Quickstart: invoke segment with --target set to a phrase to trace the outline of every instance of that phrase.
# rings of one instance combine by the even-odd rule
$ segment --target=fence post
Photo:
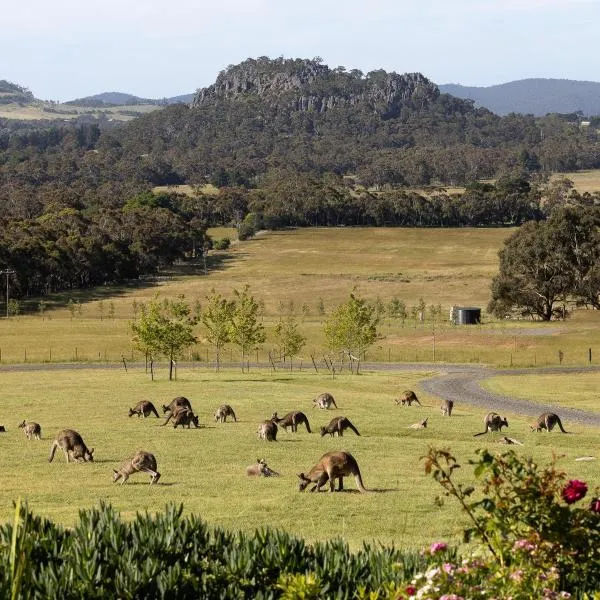
[[[122,360],[126,373],[128,372],[127,367],[125,356],[123,354],[122,359]]]
[[[588,350],[588,363],[591,364],[592,362],[592,350],[590,347]],[[1,353],[0,355],[1,357]]]

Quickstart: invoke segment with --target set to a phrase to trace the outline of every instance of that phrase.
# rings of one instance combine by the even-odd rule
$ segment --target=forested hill
[[[580,112],[586,117],[600,115],[600,83],[596,82],[559,79],[530,78],[487,87],[471,87],[454,84],[446,84],[438,86],[442,91],[464,99],[472,99],[476,106],[484,107],[499,115],[505,115],[512,113],[532,114],[536,116],[543,116],[549,113],[561,113],[565,114]]]

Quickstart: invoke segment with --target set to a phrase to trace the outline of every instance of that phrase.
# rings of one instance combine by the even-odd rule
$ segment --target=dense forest
[[[0,269],[17,267],[15,293],[32,296],[70,287],[81,287],[143,275],[210,245],[204,232],[209,225],[228,223],[239,225],[243,237],[258,228],[313,225],[504,226],[544,217],[557,196],[592,205],[598,198],[549,187],[544,181],[550,172],[600,167],[600,142],[594,128],[582,128],[558,114],[541,118],[512,114],[502,118],[465,100],[445,94],[419,73],[400,75],[379,70],[364,74],[357,70],[331,69],[317,60],[270,59],[263,57],[229,67],[219,74],[214,85],[198,91],[191,105],[171,105],[122,125],[111,123],[29,123],[0,119],[0,200],[1,206]],[[152,194],[155,185],[190,184],[197,192],[190,197],[172,193]],[[446,186],[467,186],[463,194],[447,193]],[[210,181],[219,191],[206,194],[202,186]],[[480,179],[495,179],[496,184],[479,184]]]

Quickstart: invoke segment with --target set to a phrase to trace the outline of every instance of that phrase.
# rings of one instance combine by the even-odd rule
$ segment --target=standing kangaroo
[[[19,425],[20,428],[23,428],[25,434],[30,441],[33,438],[40,440],[41,438],[41,427],[38,423],[32,422],[27,422],[24,420]]]
[[[260,424],[257,433],[257,438],[267,441],[276,441],[277,433],[278,428],[274,421],[270,420],[266,420]]]
[[[308,432],[311,433],[310,425],[306,416],[302,411],[292,411],[282,417],[278,417],[277,412],[274,412],[271,418],[272,421],[281,427],[287,432],[287,428],[291,427],[292,432],[297,432],[297,428],[299,424],[304,423]]]
[[[191,406],[188,400],[188,404],[183,404],[175,405],[171,411],[169,415],[165,421],[161,426],[165,426],[172,420],[170,419],[175,419],[177,415],[181,412],[185,412],[187,411],[192,412]]]
[[[196,428],[199,428],[199,420],[198,416],[193,413],[191,409],[183,408],[172,414],[175,429],[181,424],[182,428],[187,425],[188,430],[193,423]]]
[[[61,447],[69,464],[71,456],[76,461],[84,462],[88,461],[93,463],[93,455],[94,449],[88,450],[80,434],[74,430],[66,429],[58,433],[52,445],[48,461],[52,462],[57,447]]]
[[[440,408],[441,410],[442,416],[446,416],[451,417],[452,409],[453,411],[454,402],[451,400],[443,400]]]
[[[150,414],[154,414],[158,419],[159,415],[155,407],[151,401],[147,400],[142,400],[137,403],[133,409],[131,407],[129,410],[129,417],[133,416],[136,413],[138,417],[142,416],[145,418],[149,416]]]
[[[348,418],[343,416],[333,418],[328,425],[320,428],[320,434],[322,438],[326,434],[330,434],[333,438],[336,432],[339,437],[343,436],[343,431],[348,428],[352,430],[356,435],[360,436],[360,434],[356,427],[354,426]]]
[[[118,470],[113,470],[113,482],[117,482],[121,478],[121,485],[126,482],[130,475],[139,472],[144,472],[151,475],[150,485],[157,482],[161,476],[157,470],[157,462],[154,455],[139,449],[133,457],[122,464]]]
[[[560,431],[564,433],[568,433],[564,428],[562,424],[561,420],[557,414],[553,413],[544,413],[539,416],[535,423],[531,425],[531,431],[541,431],[545,429],[548,433],[553,429],[555,425],[558,425]]]
[[[335,451],[324,454],[319,461],[306,475],[303,473],[297,474],[300,480],[299,487],[299,491],[303,491],[306,487],[312,483],[316,484],[311,491],[317,491],[329,480],[330,492],[335,492],[335,479],[339,480],[338,492],[343,490],[343,476],[354,475],[357,487],[361,493],[369,491],[364,487],[360,471],[357,462],[351,454],[346,452]]]
[[[474,437],[485,434],[491,432],[501,431],[503,426],[508,427],[508,422],[506,418],[503,418],[495,412],[489,412],[484,419],[485,431],[475,434],[474,433]]]
[[[316,397],[313,401],[313,408],[318,407],[318,408],[327,410],[333,405],[336,409],[338,408],[332,395],[328,393],[323,393]]]
[[[395,400],[397,405],[405,405],[411,406],[414,401],[421,406],[422,406],[416,395],[414,391],[410,390],[405,390],[399,398]]]
[[[186,398],[181,396],[173,399],[169,405],[162,405],[163,413],[170,412],[172,413],[176,407],[186,407],[191,409],[191,402]]]
[[[246,472],[247,476],[260,476],[269,477],[278,476],[280,474],[269,468],[265,460],[263,459],[257,459],[256,463],[247,467]]]
[[[216,422],[225,423],[228,416],[232,417],[235,422],[237,422],[236,416],[234,411],[230,405],[224,404],[219,407],[216,411],[214,415]]]

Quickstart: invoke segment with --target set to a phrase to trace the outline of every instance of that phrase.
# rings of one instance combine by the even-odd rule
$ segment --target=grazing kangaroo
[[[219,407],[216,411],[214,415],[216,422],[225,423],[228,416],[231,416],[236,423],[237,421],[236,416],[234,411],[230,405],[224,404]]]
[[[411,406],[414,401],[421,406],[422,406],[416,395],[414,391],[410,390],[405,390],[399,398],[395,400],[397,405],[405,405]]]
[[[292,411],[282,417],[278,417],[277,412],[273,413],[271,420],[287,432],[287,428],[291,427],[292,432],[297,432],[297,428],[299,424],[304,423],[308,432],[311,433],[310,425],[306,416],[302,411]]]
[[[484,419],[485,431],[475,434],[474,433],[474,437],[485,434],[491,432],[501,431],[503,426],[508,428],[508,422],[506,418],[503,418],[495,412],[489,412]]]
[[[157,482],[161,476],[157,470],[157,462],[154,455],[146,451],[138,450],[133,458],[124,462],[118,470],[113,470],[113,482],[117,482],[121,478],[121,485],[126,482],[130,475],[139,472],[144,472],[151,475],[150,485]]]
[[[553,413],[544,413],[539,416],[535,423],[531,425],[531,431],[541,431],[545,429],[548,433],[553,429],[555,425],[558,425],[560,431],[564,433],[568,433],[564,428],[562,424],[561,420],[557,414]]]
[[[273,420],[267,420],[259,425],[257,432],[257,438],[267,441],[276,441],[278,427]]]
[[[143,400],[138,402],[133,409],[131,407],[129,410],[129,417],[133,416],[136,413],[138,417],[142,416],[145,418],[149,416],[150,414],[154,414],[158,419],[159,415],[155,407],[151,401],[147,400]]]
[[[352,430],[356,435],[360,436],[360,434],[356,427],[354,426],[348,418],[343,416],[333,418],[328,425],[324,427],[321,427],[320,432],[322,438],[326,434],[330,434],[333,438],[336,432],[339,437],[343,436],[343,431],[348,428]]]
[[[306,475],[303,473],[297,474],[300,480],[299,487],[299,491],[303,491],[306,487],[312,483],[316,484],[310,491],[317,491],[329,480],[330,492],[335,492],[335,479],[339,481],[338,492],[343,490],[343,476],[354,475],[357,487],[361,493],[369,491],[364,487],[360,471],[356,460],[351,454],[346,452],[335,451],[324,454],[319,461]]]
[[[38,440],[42,439],[41,438],[41,427],[38,423],[32,422],[26,422],[25,420],[19,424],[19,428],[23,428],[25,434],[30,441],[33,437]]]
[[[178,411],[172,414],[173,418],[174,426],[176,429],[180,424],[183,428],[186,424],[188,429],[190,428],[191,424],[194,424],[196,428],[199,428],[199,420],[198,416],[193,413],[191,409],[183,408]]]
[[[175,405],[171,411],[169,415],[165,421],[161,426],[166,426],[170,421],[171,419],[175,419],[178,413],[188,411],[192,412],[191,406],[188,400],[188,405],[185,404]]]
[[[332,395],[328,393],[323,393],[316,397],[313,401],[313,408],[318,407],[318,408],[327,410],[333,405],[336,409],[338,408]]]
[[[446,416],[451,417],[452,409],[453,411],[454,402],[451,400],[443,400],[441,406],[441,410],[442,416]]]
[[[94,449],[88,450],[80,434],[74,430],[66,429],[58,433],[52,445],[48,461],[52,462],[56,450],[59,446],[63,451],[69,464],[71,456],[76,461],[88,462],[93,462],[93,455]]]
[[[191,409],[191,402],[186,398],[181,396],[173,399],[169,405],[162,405],[163,413],[169,412],[173,412],[176,407],[186,407]]]
[[[247,467],[246,472],[247,476],[261,476],[268,477],[279,476],[280,474],[269,468],[265,460],[263,459],[257,459],[256,463]]]

